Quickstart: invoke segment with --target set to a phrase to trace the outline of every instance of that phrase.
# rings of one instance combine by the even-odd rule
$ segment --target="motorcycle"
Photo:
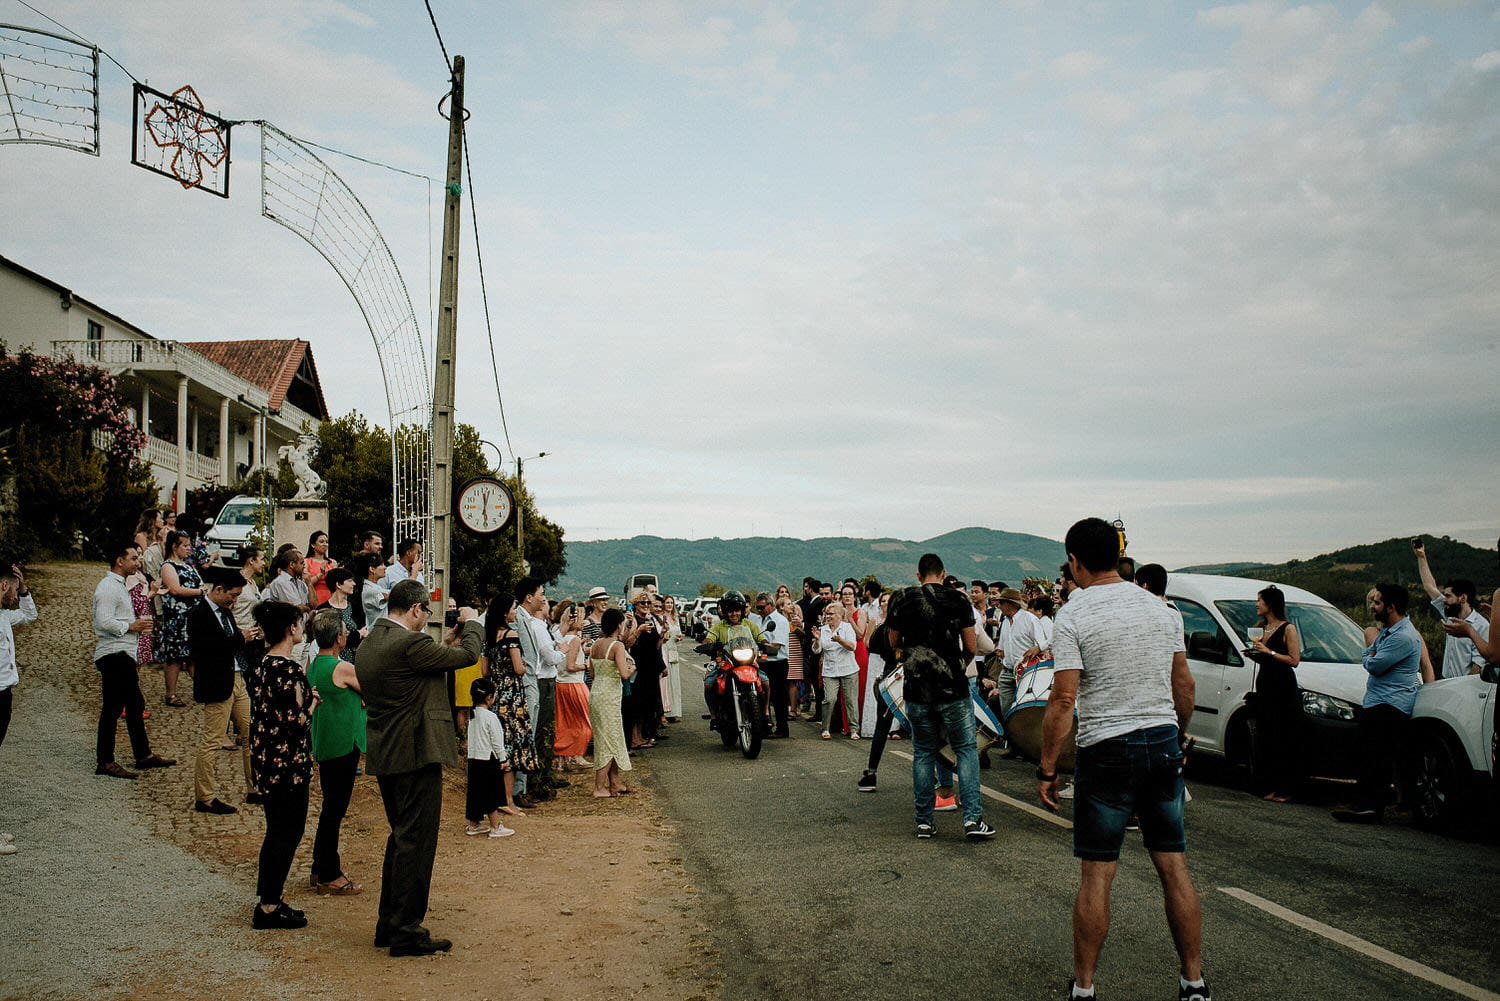
[[[759,669],[757,651],[750,638],[734,639],[727,650],[720,648],[713,664],[705,666],[705,674],[713,672],[712,678],[705,683],[711,717],[711,728],[718,732],[726,749],[737,745],[745,759],[755,759],[760,752],[767,729],[765,711],[769,703],[769,684]]]

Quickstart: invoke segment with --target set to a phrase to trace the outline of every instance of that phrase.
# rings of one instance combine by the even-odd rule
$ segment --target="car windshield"
[[[1363,635],[1358,626],[1340,611],[1331,607],[1306,603],[1288,603],[1288,618],[1297,629],[1302,645],[1301,658],[1304,662],[1323,663],[1360,663],[1364,648]],[[1216,601],[1218,608],[1242,638],[1257,621],[1254,600]]]
[[[258,505],[247,504],[229,505],[224,508],[215,523],[216,525],[233,526],[251,526],[255,524],[256,513]]]

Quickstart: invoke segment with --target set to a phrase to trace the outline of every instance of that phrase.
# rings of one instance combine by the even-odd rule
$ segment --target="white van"
[[[216,517],[205,521],[209,527],[203,539],[211,552],[217,552],[221,562],[228,566],[240,566],[239,548],[248,540],[254,529],[263,500],[259,497],[247,495],[237,495],[225,503]],[[274,502],[265,501],[270,507],[265,515],[268,524],[274,511]]]
[[[1182,614],[1188,661],[1196,686],[1195,707],[1188,734],[1196,740],[1195,751],[1222,757],[1248,772],[1253,781],[1261,756],[1254,753],[1253,730],[1245,695],[1253,690],[1257,666],[1241,653],[1250,645],[1245,632],[1256,623],[1255,596],[1272,582],[1244,578],[1190,573],[1169,574],[1168,596]],[[1343,613],[1323,599],[1303,589],[1277,584],[1286,597],[1288,617],[1298,630],[1302,645],[1301,663],[1296,670],[1307,725],[1302,758],[1311,774],[1348,776],[1356,770],[1354,713],[1363,701],[1367,675],[1361,663],[1364,646],[1363,631]]]
[[[655,574],[637,573],[628,576],[622,592],[622,596],[625,603],[633,602],[640,592],[648,589],[659,592],[658,579]]]

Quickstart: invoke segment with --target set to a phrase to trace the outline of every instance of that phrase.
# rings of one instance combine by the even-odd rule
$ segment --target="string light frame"
[[[197,189],[228,199],[229,191],[232,122],[204,110],[202,102],[192,86],[183,86],[170,95],[136,82],[133,93],[132,144],[132,164],[176,180],[185,190]]]
[[[11,24],[0,24],[0,144],[29,144],[53,146],[96,156],[100,156],[99,47],[65,35]]]

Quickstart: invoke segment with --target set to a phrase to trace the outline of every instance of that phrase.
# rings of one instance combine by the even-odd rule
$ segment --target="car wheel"
[[[1264,780],[1263,758],[1257,752],[1255,740],[1255,723],[1248,711],[1242,711],[1232,719],[1226,731],[1226,741],[1225,758],[1241,784],[1251,791],[1258,791]]]
[[[1430,730],[1416,736],[1412,755],[1408,801],[1416,824],[1423,829],[1445,831],[1458,826],[1467,816],[1467,777],[1451,742],[1440,730]]]

